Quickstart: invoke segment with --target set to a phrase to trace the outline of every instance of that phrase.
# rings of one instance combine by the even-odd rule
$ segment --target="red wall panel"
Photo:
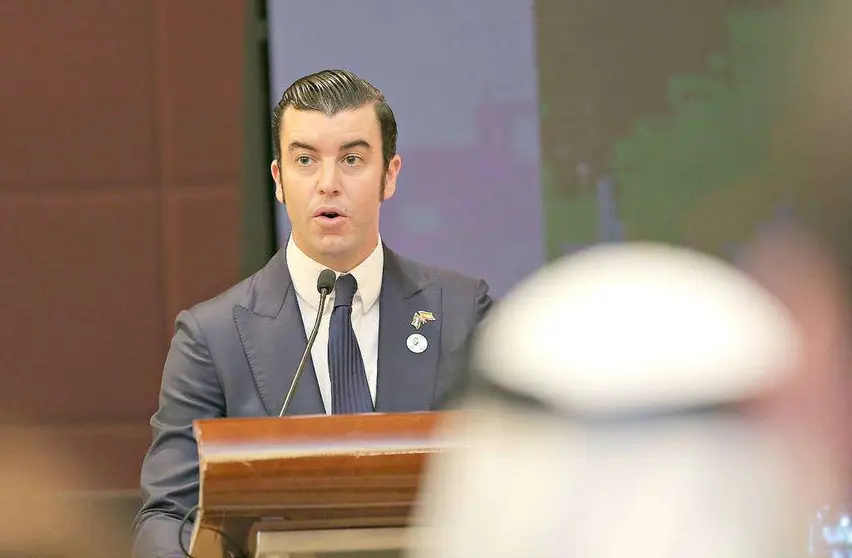
[[[240,229],[244,2],[229,0],[209,0],[203,3],[141,0],[81,0],[61,5],[47,0],[8,0],[0,3],[0,73],[3,85],[0,180],[0,352],[0,406],[11,419],[32,423],[50,439],[63,440],[94,474],[94,484],[83,488],[135,488],[139,463],[149,441],[148,420],[155,408],[164,359],[176,311],[213,295],[240,279],[239,233]]]

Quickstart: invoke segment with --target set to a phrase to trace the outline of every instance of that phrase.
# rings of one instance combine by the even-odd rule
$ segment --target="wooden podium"
[[[421,413],[301,416],[282,418],[198,420],[193,424],[199,451],[200,483],[199,509],[192,538],[191,553],[195,558],[223,557],[230,538],[240,548],[259,558],[298,558],[335,552],[403,549],[406,544],[409,519],[426,457],[440,450],[432,434],[443,413]]]

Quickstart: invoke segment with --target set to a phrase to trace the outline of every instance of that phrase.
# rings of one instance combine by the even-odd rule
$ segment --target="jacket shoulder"
[[[254,273],[228,288],[222,292],[210,298],[196,303],[184,310],[193,316],[203,328],[232,323],[234,307],[241,307],[251,309],[255,308],[259,294],[263,290],[262,285],[268,284],[272,280],[269,276],[275,272],[276,256],[262,268]]]
[[[437,284],[443,288],[470,290],[474,290],[479,283],[485,283],[484,279],[470,276],[448,268],[426,264],[398,254],[394,253],[393,257],[397,258],[400,266],[406,271],[409,276],[417,278],[421,285]]]

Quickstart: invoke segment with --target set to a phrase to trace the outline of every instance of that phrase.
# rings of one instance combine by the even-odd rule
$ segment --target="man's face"
[[[349,271],[367,257],[377,245],[381,202],[394,194],[402,159],[397,155],[392,159],[386,172],[384,167],[380,126],[372,103],[356,109],[342,112],[330,117],[315,111],[303,111],[288,107],[282,116],[280,144],[281,148],[280,162],[273,161],[271,169],[276,185],[276,196],[286,207],[291,224],[294,241],[311,258],[338,271]],[[380,194],[384,179],[384,197]]]

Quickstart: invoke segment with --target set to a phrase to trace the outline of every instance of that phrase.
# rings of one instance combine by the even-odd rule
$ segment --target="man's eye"
[[[309,165],[311,161],[310,157],[306,156],[300,156],[296,158],[296,160],[297,164],[303,166]]]
[[[344,158],[345,163],[349,165],[355,165],[359,163],[360,159],[357,155],[349,155]]]

